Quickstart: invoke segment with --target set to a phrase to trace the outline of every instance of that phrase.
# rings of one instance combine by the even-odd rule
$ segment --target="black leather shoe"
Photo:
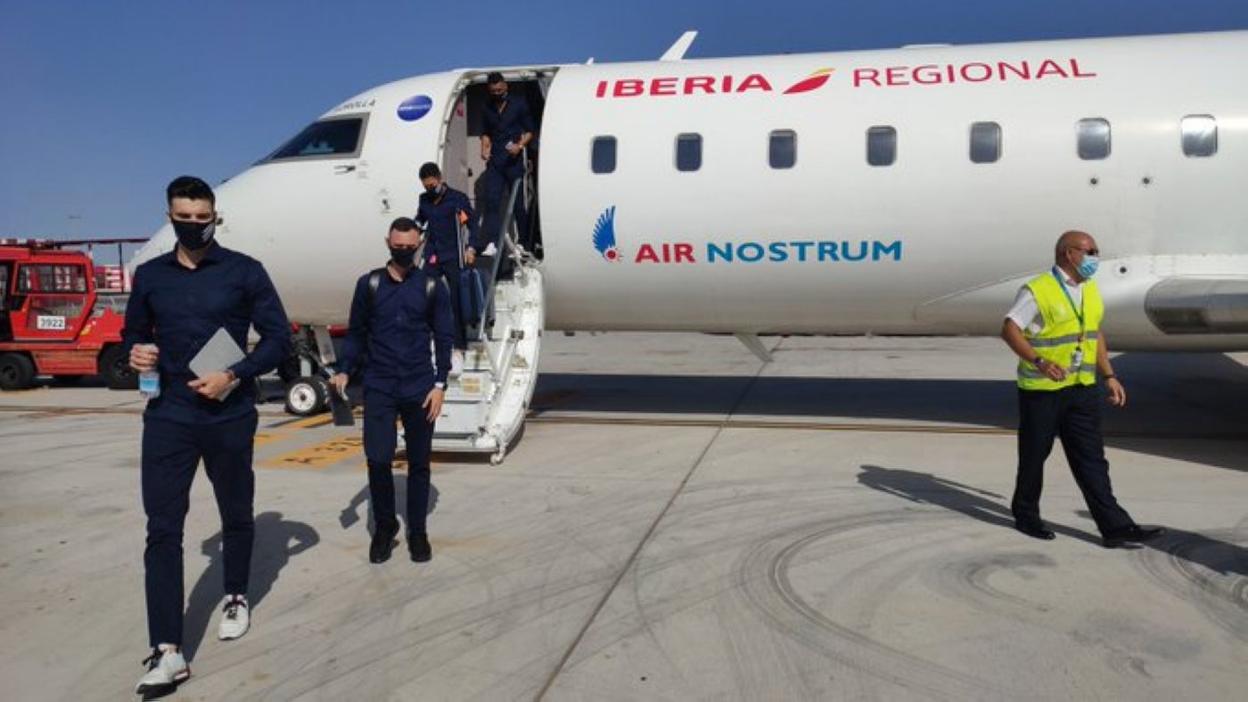
[[[1103,544],[1105,548],[1117,548],[1129,543],[1136,543],[1148,541],[1158,537],[1164,533],[1164,527],[1132,525],[1126,528],[1103,534]]]
[[[430,561],[432,557],[432,551],[426,534],[422,533],[411,533],[408,537],[408,546],[410,557],[413,562],[422,563]]]
[[[1054,540],[1056,536],[1055,532],[1047,528],[1043,523],[1033,524],[1027,524],[1015,522],[1015,527],[1018,531],[1030,537],[1042,540]]]
[[[397,543],[395,536],[397,533],[397,529],[387,530],[381,529],[377,529],[372,539],[369,552],[369,557],[370,563],[377,564],[383,563],[389,559],[393,549]]]

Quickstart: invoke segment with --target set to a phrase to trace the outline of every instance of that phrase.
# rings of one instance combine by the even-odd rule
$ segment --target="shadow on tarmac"
[[[339,523],[343,530],[348,530],[360,521],[360,508],[366,506],[366,526],[370,539],[375,531],[375,521],[367,483],[367,481],[358,493],[354,495],[339,515]],[[404,534],[407,526],[406,521],[407,479],[406,472],[394,474],[396,514],[403,526]],[[426,515],[434,514],[439,498],[439,493],[436,486],[431,481],[428,505]]]
[[[1248,369],[1224,354],[1203,353],[1123,354],[1114,360],[1115,370],[1128,389],[1128,406],[1120,410],[1106,406],[1103,416],[1106,444],[1115,448],[1248,472],[1248,451],[1233,444],[1248,441]],[[884,419],[936,422],[1013,430],[1017,425],[1017,391],[1013,379],[989,380],[788,377],[763,376],[735,409],[735,416]],[[601,412],[664,415],[699,414],[728,415],[752,379],[743,375],[720,376],[609,374],[542,374],[533,401],[533,412]]]
[[[917,503],[939,506],[989,524],[1013,530],[1013,518],[1007,503],[1010,498],[926,473],[862,464],[858,479],[859,483],[872,489]],[[1219,576],[1236,579],[1248,576],[1248,550],[1242,546],[1167,525],[1165,534],[1157,539],[1140,544],[1127,550],[1151,549],[1171,559],[1178,559],[1188,564],[1198,565]],[[1045,519],[1046,524],[1056,533],[1098,546],[1102,543],[1097,535]],[[1076,513],[1090,520],[1086,510]],[[1209,574],[1193,573],[1197,580]],[[1209,588],[1215,583],[1199,583]],[[1240,583],[1230,589],[1239,590]],[[1029,539],[1019,533],[1019,539]]]
[[[248,595],[249,604],[253,611],[257,609],[277,581],[280,573],[289,563],[291,558],[305,552],[320,542],[319,534],[308,524],[284,519],[280,512],[265,512],[255,517],[255,537]],[[222,586],[224,575],[224,564],[222,548],[222,534],[219,532],[202,543],[202,552],[210,558],[210,563],[194,586],[188,599],[184,623],[183,649],[187,660],[192,661],[207,631],[210,622],[224,598]]]

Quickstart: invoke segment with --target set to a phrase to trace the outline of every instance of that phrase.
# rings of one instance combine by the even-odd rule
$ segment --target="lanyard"
[[[1086,297],[1081,297],[1081,303],[1077,308],[1074,302],[1073,298],[1062,277],[1058,268],[1054,266],[1052,273],[1062,290],[1080,324],[1080,331],[1079,340],[1082,344],[1086,336],[1086,327],[1084,313],[1083,309],[1086,302]]]

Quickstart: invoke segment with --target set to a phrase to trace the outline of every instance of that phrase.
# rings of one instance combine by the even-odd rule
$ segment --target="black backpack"
[[[368,287],[367,298],[369,314],[365,320],[371,319],[371,314],[374,308],[377,293],[380,285],[381,277],[388,274],[387,267],[381,267],[370,272],[368,282]],[[425,288],[425,294],[428,299],[432,300],[434,292],[437,286],[437,279],[431,275],[426,273]]]
[[[377,268],[368,274],[368,311],[373,312],[373,305],[377,300],[377,289],[381,287],[381,276],[386,275],[386,267],[382,266],[381,268]],[[425,275],[425,297],[433,296],[433,289],[437,286],[438,282],[430,275]]]

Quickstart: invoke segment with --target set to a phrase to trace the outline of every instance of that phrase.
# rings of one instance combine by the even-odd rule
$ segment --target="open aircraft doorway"
[[[488,70],[465,73],[455,86],[444,117],[438,158],[447,186],[467,193],[488,244],[476,264],[484,283],[484,306],[478,322],[467,326],[468,346],[463,373],[449,382],[442,416],[438,419],[434,450],[492,453],[492,461],[499,462],[522,426],[536,383],[540,338],[544,323],[542,276],[539,266],[542,248],[537,202],[541,120],[554,67],[504,71],[511,96],[520,96],[528,103],[537,135],[523,152],[524,175],[507,183],[500,199],[486,198],[484,175],[487,162],[481,157],[485,110],[493,109],[487,89]]]
[[[444,122],[438,159],[448,186],[467,193],[484,227],[489,225],[490,237],[496,234],[501,222],[501,206],[488,201],[484,193],[486,162],[481,156],[485,111],[493,108],[487,86],[488,71],[475,71],[464,74],[455,87]],[[526,102],[535,124],[535,137],[522,154],[525,173],[518,198],[523,205],[524,221],[517,229],[519,236],[516,243],[540,261],[543,256],[539,199],[541,132],[547,94],[558,67],[536,67],[501,72],[507,82],[509,96],[518,96]]]

